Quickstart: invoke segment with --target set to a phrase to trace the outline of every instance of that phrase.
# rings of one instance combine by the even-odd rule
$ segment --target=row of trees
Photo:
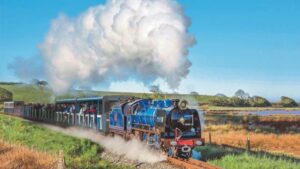
[[[215,98],[212,101],[212,105],[217,106],[224,106],[243,107],[265,107],[272,106],[271,102],[266,99],[266,98],[259,96],[255,96],[251,97],[250,94],[247,93],[240,89],[240,90],[237,91],[233,97],[228,97],[222,94],[217,94]],[[281,96],[281,101],[277,103],[274,103],[273,106],[282,107],[295,107],[299,106],[294,99],[285,96]]]

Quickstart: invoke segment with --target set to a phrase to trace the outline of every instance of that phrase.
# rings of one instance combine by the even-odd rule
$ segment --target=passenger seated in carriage
[[[95,106],[93,105],[91,105],[89,110],[87,111],[89,115],[90,114],[96,114],[97,111]]]
[[[82,114],[86,115],[85,114],[87,110],[87,105],[86,104],[82,104],[80,105],[80,109],[79,113],[80,115]]]

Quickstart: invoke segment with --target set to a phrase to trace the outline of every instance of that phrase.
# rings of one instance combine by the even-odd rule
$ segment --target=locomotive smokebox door
[[[165,132],[166,117],[166,113],[167,114],[165,110],[157,110],[157,117],[155,125],[156,130],[157,129],[161,131],[159,132]]]

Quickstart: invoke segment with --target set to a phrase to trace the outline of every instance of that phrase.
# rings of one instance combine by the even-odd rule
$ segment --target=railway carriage
[[[22,116],[23,115],[24,107],[24,102],[22,101],[12,101],[8,102],[4,102],[4,113],[10,114],[18,116]]]

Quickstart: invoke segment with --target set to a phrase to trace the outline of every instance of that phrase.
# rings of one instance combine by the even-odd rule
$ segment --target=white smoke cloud
[[[49,81],[56,92],[63,92],[75,85],[82,85],[102,83],[108,83],[116,80],[120,81],[135,78],[147,84],[158,78],[164,79],[170,88],[174,89],[178,87],[182,78],[188,74],[191,63],[187,58],[188,50],[195,42],[194,38],[188,34],[189,20],[185,17],[181,6],[174,0],[107,0],[106,4],[93,7],[84,12],[76,18],[69,18],[65,15],[61,15],[54,20],[48,33],[44,41],[40,46],[41,52],[44,58]]]

